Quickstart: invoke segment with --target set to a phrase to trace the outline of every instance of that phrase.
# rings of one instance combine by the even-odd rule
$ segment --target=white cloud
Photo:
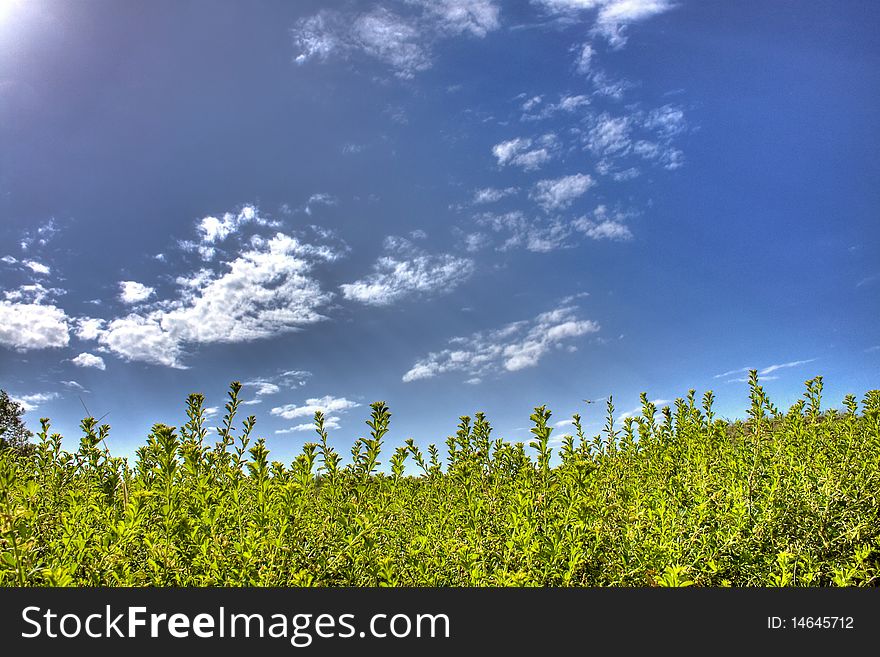
[[[572,113],[583,107],[590,105],[590,100],[587,95],[580,94],[576,95],[561,95],[558,102],[544,105],[538,112],[529,111],[536,108],[538,104],[530,101],[523,105],[523,109],[526,110],[522,117],[524,121],[545,119],[561,112]]]
[[[313,431],[317,430],[313,422],[308,423],[303,423],[284,429],[275,430],[274,434],[288,434],[296,432]],[[324,430],[337,430],[341,428],[340,419],[338,416],[330,416],[325,418],[324,423]]]
[[[543,97],[542,95],[537,95],[529,98],[521,104],[521,109],[526,112],[530,112],[542,103]]]
[[[0,262],[4,262],[5,264],[12,265],[17,263],[18,261],[16,258],[10,255],[6,255],[1,258],[0,257]]]
[[[23,261],[23,264],[37,274],[44,275],[48,275],[51,271],[49,267],[43,264],[33,260]]]
[[[643,122],[644,127],[657,133],[659,137],[669,139],[683,132],[687,128],[684,112],[681,107],[670,105],[666,105],[655,109],[648,113]]]
[[[18,351],[63,347],[69,343],[69,318],[64,311],[53,305],[44,305],[37,303],[12,303],[0,300],[0,346],[10,347]]]
[[[385,249],[397,253],[379,258],[373,267],[373,273],[358,281],[340,286],[343,295],[346,299],[377,306],[389,305],[403,298],[415,295],[441,294],[449,292],[469,278],[474,270],[474,261],[449,254],[428,254],[413,245],[408,239],[393,237],[386,238]]]
[[[555,107],[559,110],[567,112],[573,112],[579,108],[590,104],[589,96],[584,95],[567,95],[562,97]]]
[[[576,174],[554,179],[546,179],[537,182],[531,196],[545,211],[558,210],[567,208],[578,198],[584,195],[595,183],[589,175],[583,174]]]
[[[857,288],[863,287],[872,284],[880,279],[880,274],[875,274],[863,278],[857,282],[856,287]]]
[[[623,47],[627,41],[625,30],[626,26],[632,23],[644,20],[672,9],[675,5],[672,0],[611,0],[602,3],[594,28],[596,32],[605,37],[613,48]]]
[[[474,36],[482,37],[500,27],[499,14],[501,8],[492,0],[408,0],[409,4],[420,6],[427,10],[427,18],[435,22],[440,30],[451,35],[457,35],[468,33]]]
[[[453,371],[462,372],[471,380],[479,379],[487,373],[519,370],[534,366],[553,349],[563,347],[565,342],[599,330],[599,326],[595,321],[579,319],[576,306],[564,305],[553,310],[539,315],[533,319],[511,323],[499,329],[475,333],[467,337],[454,338],[449,341],[450,347],[437,352],[432,352],[418,361],[403,375],[402,380],[408,382],[435,377],[440,374]]]
[[[100,343],[125,360],[144,362],[178,368],[185,368],[180,360],[182,355],[182,343],[176,336],[161,327],[162,315],[159,310],[148,316],[133,314],[107,322],[105,327],[100,330],[97,338]]]
[[[633,85],[629,81],[610,78],[603,70],[594,70],[590,77],[595,95],[608,97],[614,100],[620,100],[623,96],[625,91]]]
[[[298,53],[295,60],[300,65],[312,60],[326,60],[332,55],[348,57],[355,53],[363,53],[391,67],[399,78],[409,79],[432,66],[434,44],[439,40],[464,35],[482,37],[499,27],[499,8],[493,0],[408,0],[406,4],[417,11],[401,15],[381,6],[362,14],[323,10],[310,17],[299,20],[291,32]]]
[[[320,411],[327,415],[334,413],[345,412],[353,408],[360,407],[359,403],[349,400],[344,397],[339,398],[329,395],[319,398],[312,398],[306,399],[304,404],[300,405],[292,404],[288,404],[272,408],[270,412],[272,415],[281,417],[288,420],[300,417],[313,417],[316,411]]]
[[[473,233],[468,233],[463,236],[464,247],[467,252],[472,253],[476,252],[486,247],[490,244],[489,238],[485,234],[478,232]]]
[[[474,191],[473,204],[484,204],[496,202],[506,197],[516,194],[519,190],[515,187],[509,187],[502,189],[488,187]]]
[[[59,394],[55,392],[49,393],[37,393],[28,395],[24,395],[16,397],[10,396],[12,400],[20,404],[27,413],[38,409],[39,406],[47,402],[58,398]]]
[[[595,53],[595,51],[590,43],[585,43],[580,49],[575,63],[576,71],[581,74],[586,75],[590,74],[592,69]]]
[[[597,223],[583,217],[573,222],[576,228],[590,238],[596,240],[607,239],[621,241],[632,239],[632,234],[629,228],[624,224],[611,220],[607,220]]]
[[[792,368],[807,364],[815,361],[817,359],[813,358],[812,359],[800,360],[771,365],[760,370],[758,374],[764,376],[781,369]]]
[[[420,31],[414,23],[380,7],[369,13],[358,17],[353,24],[352,35],[356,44],[366,53],[391,66],[400,78],[412,78],[418,72],[431,67],[431,56],[422,41]]]
[[[623,413],[617,418],[622,421],[630,417],[639,417],[642,413],[642,407],[638,406]],[[657,408],[661,408],[671,402],[671,400],[665,399],[656,399],[648,401]]]
[[[144,301],[155,293],[155,289],[134,281],[121,281],[119,284],[120,289],[119,300],[126,304],[135,304]]]
[[[255,387],[254,395],[257,397],[267,396],[277,394],[281,390],[279,385],[264,379],[256,379],[258,380],[248,381],[243,383],[243,386]]]
[[[499,166],[515,165],[527,171],[538,169],[552,158],[554,153],[558,148],[558,139],[554,133],[548,133],[535,140],[528,138],[518,138],[498,143],[492,147],[492,153],[495,157]]]
[[[323,205],[328,206],[337,205],[339,201],[337,197],[327,193],[315,193],[310,196],[305,206],[304,211],[307,215],[311,215],[315,206]]]
[[[475,216],[475,220],[479,225],[489,227],[494,233],[504,233],[508,236],[498,248],[503,251],[522,247],[534,252],[548,252],[565,246],[567,237],[572,233],[569,226],[557,219],[529,219],[521,211],[513,211],[502,214],[486,212]],[[480,239],[480,246],[484,245],[488,239],[483,235]]]
[[[54,218],[50,218],[49,220],[42,224],[32,231],[28,231],[20,243],[21,248],[26,251],[36,244],[39,246],[45,246],[60,229],[58,228]]]
[[[631,230],[623,223],[624,215],[620,213],[610,213],[604,205],[600,205],[594,211],[592,217],[584,216],[579,218],[572,222],[574,228],[588,237],[595,240],[606,240],[625,241],[633,238]]]
[[[226,212],[221,217],[207,216],[198,221],[196,227],[203,245],[210,245],[223,241],[231,235],[235,233],[245,224],[252,223],[259,225],[267,225],[267,221],[261,217],[257,208],[253,205],[244,205],[237,213]]]
[[[606,39],[612,48],[621,48],[627,43],[626,27],[633,23],[642,21],[670,10],[677,5],[672,0],[533,0],[533,3],[544,7],[546,11],[574,19],[582,12],[598,10],[595,16],[592,31]]]
[[[47,288],[39,283],[21,285],[16,289],[4,291],[4,298],[8,301],[13,302],[37,304],[41,304],[47,299],[65,294],[67,291],[57,288]]]
[[[629,117],[612,117],[606,113],[598,117],[588,134],[587,145],[596,154],[605,156],[612,155],[618,156],[626,154],[631,149],[631,140],[630,136],[631,126]]]
[[[291,30],[294,44],[300,52],[295,59],[298,65],[313,59],[325,60],[334,52],[347,46],[337,32],[341,31],[339,16],[336,12],[322,11],[312,16],[300,19],[295,27]]]
[[[63,380],[59,382],[66,387],[71,389],[76,390],[83,392],[88,392],[85,388],[75,380],[63,381]]]
[[[70,360],[75,366],[86,368],[94,368],[102,370],[102,371],[106,369],[105,363],[102,357],[85,352],[84,352]]]
[[[106,322],[102,319],[86,317],[79,317],[74,320],[76,336],[83,340],[94,340],[98,338]]]
[[[795,368],[816,361],[816,357],[810,359],[799,360],[773,364],[762,368],[750,367],[745,367],[728,371],[713,376],[714,379],[726,378],[748,372],[753,369],[758,370],[758,375],[761,380],[773,380],[779,377],[769,375],[781,369]],[[749,377],[738,377],[729,379],[725,382],[747,382]]]
[[[94,320],[80,326],[81,333],[91,335],[103,345],[124,359],[147,362],[173,367],[183,367],[181,360],[184,345],[245,342],[280,335],[326,319],[317,311],[332,298],[310,274],[315,262],[335,260],[340,255],[328,247],[311,245],[279,232],[269,239],[255,237],[250,240],[250,248],[223,265],[223,272],[205,269],[177,279],[179,295],[177,299],[160,301],[157,309],[142,313],[133,313],[102,324]]]

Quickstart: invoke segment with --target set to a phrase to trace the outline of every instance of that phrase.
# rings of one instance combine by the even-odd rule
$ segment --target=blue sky
[[[741,416],[747,404],[746,369],[755,368],[780,407],[796,401],[808,377],[824,375],[829,405],[880,386],[880,177],[877,93],[880,88],[879,6],[871,2],[714,2],[702,0],[406,0],[375,2],[57,2],[0,0],[0,386],[27,405],[30,427],[47,415],[74,449],[83,404],[112,425],[110,449],[130,456],[154,422],[180,425],[187,393],[204,392],[210,407],[222,409],[229,381],[242,380],[247,407],[277,459],[288,460],[315,434],[305,426],[319,407],[332,418],[331,441],[346,454],[374,400],[386,400],[393,414],[390,442],[442,443],[461,415],[483,410],[504,439],[527,440],[527,417],[535,405],[549,404],[560,437],[572,412],[582,413],[591,432],[602,426],[602,407],[581,402],[613,395],[618,414],[634,411],[641,390],[662,405],[694,389],[715,391],[722,415]]]

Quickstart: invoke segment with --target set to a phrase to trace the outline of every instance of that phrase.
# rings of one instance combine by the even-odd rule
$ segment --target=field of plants
[[[368,436],[357,440],[345,460],[330,446],[321,413],[315,413],[316,441],[307,444],[290,465],[271,460],[263,439],[255,439],[255,417],[238,422],[240,384],[232,383],[222,426],[209,439],[201,394],[188,396],[186,423],[178,428],[156,424],[132,464],[105,449],[109,427],[84,418],[79,449],[67,453],[45,418],[33,450],[0,449],[0,584],[11,586],[179,585],[370,586],[875,586],[880,585],[880,389],[867,392],[861,401],[847,395],[840,410],[821,409],[822,378],[807,380],[804,398],[783,413],[772,404],[752,371],[747,419],[731,423],[715,416],[711,391],[698,400],[694,392],[659,410],[642,395],[642,414],[617,425],[609,399],[605,429],[595,436],[584,435],[580,416],[573,416],[573,432],[552,453],[550,411],[541,406],[532,413],[531,444],[511,443],[495,438],[486,416],[463,417],[442,451],[433,444],[423,453],[412,439],[388,452],[383,449],[391,415],[383,401],[371,405]]]

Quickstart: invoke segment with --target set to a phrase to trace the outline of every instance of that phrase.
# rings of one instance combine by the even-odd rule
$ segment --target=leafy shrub
[[[237,429],[240,384],[233,382],[216,443],[209,443],[201,394],[188,396],[186,423],[179,428],[155,424],[132,465],[105,449],[109,427],[86,417],[78,451],[67,453],[45,418],[33,453],[0,451],[0,583],[7,585],[540,586],[876,586],[880,577],[880,391],[868,391],[860,406],[848,395],[842,411],[821,411],[822,377],[808,381],[804,398],[783,414],[772,405],[752,372],[749,419],[731,424],[714,416],[711,391],[698,404],[694,392],[659,410],[642,395],[642,414],[616,428],[610,399],[605,429],[591,439],[584,434],[579,415],[573,417],[575,436],[563,439],[558,465],[552,466],[550,410],[539,406],[531,417],[533,440],[529,447],[495,438],[484,414],[461,418],[456,434],[447,438],[445,462],[435,444],[424,454],[411,438],[391,453],[388,472],[380,471],[383,442],[392,416],[384,402],[372,403],[368,437],[356,440],[347,465],[329,443],[322,413],[315,413],[316,436],[289,465],[270,460],[264,439],[252,440],[256,418],[248,417]],[[405,473],[408,460],[417,474]]]

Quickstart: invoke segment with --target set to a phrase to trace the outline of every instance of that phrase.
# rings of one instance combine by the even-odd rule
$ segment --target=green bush
[[[7,585],[448,586],[876,586],[880,578],[880,390],[868,391],[859,409],[854,396],[846,396],[843,411],[820,411],[822,377],[808,381],[804,398],[783,414],[772,405],[752,372],[749,419],[731,424],[714,416],[710,391],[698,403],[693,392],[660,411],[642,395],[642,415],[615,427],[611,401],[605,430],[587,438],[578,415],[573,418],[576,436],[563,439],[559,455],[552,455],[550,411],[540,406],[531,417],[533,440],[529,447],[496,439],[484,414],[461,418],[456,434],[448,438],[445,460],[434,444],[424,454],[411,439],[392,452],[386,472],[378,470],[391,415],[383,402],[372,403],[368,437],[356,440],[347,465],[329,444],[322,413],[314,414],[318,443],[308,443],[290,465],[271,460],[263,439],[252,440],[255,418],[249,417],[236,430],[240,385],[233,382],[217,442],[208,444],[201,394],[187,398],[188,423],[179,428],[156,424],[132,466],[105,449],[109,427],[86,417],[78,451],[68,454],[45,418],[33,453],[0,450],[0,583]],[[410,458],[417,475],[405,473]]]

